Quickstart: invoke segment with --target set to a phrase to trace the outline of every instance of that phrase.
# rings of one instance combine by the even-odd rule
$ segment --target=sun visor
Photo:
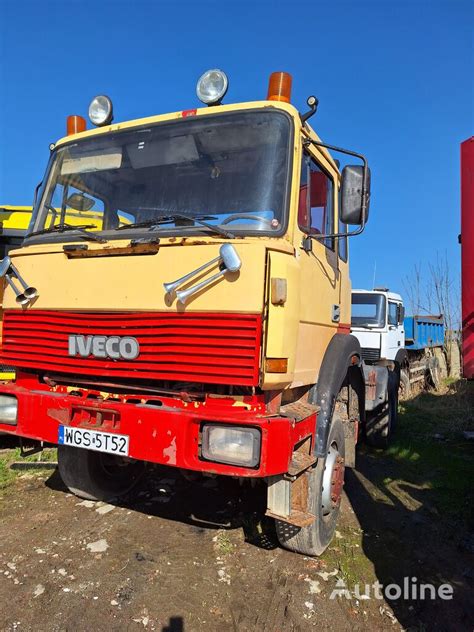
[[[135,169],[191,162],[199,159],[199,155],[194,138],[190,135],[185,135],[162,140],[142,141],[127,145],[127,151],[132,167]]]
[[[122,153],[120,149],[115,148],[109,151],[105,150],[100,153],[95,152],[88,154],[82,154],[76,158],[70,157],[63,160],[61,167],[61,175],[67,175],[91,172],[115,169],[120,168],[122,163]]]

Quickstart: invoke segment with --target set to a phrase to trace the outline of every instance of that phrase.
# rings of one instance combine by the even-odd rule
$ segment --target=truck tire
[[[400,372],[399,398],[402,400],[406,400],[409,399],[411,391],[411,386],[410,381],[409,372],[408,368],[402,368]]]
[[[435,390],[439,390],[442,382],[441,374],[441,370],[440,363],[437,357],[433,355],[433,356],[428,358],[428,371],[431,382],[435,389]]]
[[[382,448],[387,448],[397,425],[398,419],[398,378],[395,372],[389,370],[386,396],[385,401],[371,412],[366,414],[366,422],[365,431],[367,443],[373,447]]]
[[[311,525],[300,528],[276,519],[276,529],[278,540],[282,546],[294,552],[310,556],[318,556],[322,554],[330,543],[334,534],[339,514],[344,477],[345,440],[343,424],[337,413],[333,413],[328,440],[326,458],[319,458],[315,466],[308,472],[309,480],[309,487],[308,510],[317,517]]]
[[[143,462],[125,459],[121,457],[69,446],[59,445],[58,450],[58,469],[64,483],[72,493],[82,498],[97,501],[105,501],[120,497],[132,489],[144,472],[145,466]]]

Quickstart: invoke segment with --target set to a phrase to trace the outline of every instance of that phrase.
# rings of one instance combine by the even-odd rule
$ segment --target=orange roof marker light
[[[82,116],[76,115],[71,115],[67,117],[67,136],[79,133],[85,131],[87,126],[86,121]]]
[[[270,75],[267,98],[269,100],[282,101],[288,103],[290,102],[291,96],[292,77],[289,73],[278,71],[280,72],[274,72]]]

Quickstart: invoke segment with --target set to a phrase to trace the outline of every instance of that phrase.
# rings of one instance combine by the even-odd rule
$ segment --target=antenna
[[[374,264],[373,281],[372,286],[373,290],[375,287],[376,271],[376,261],[375,259]]]

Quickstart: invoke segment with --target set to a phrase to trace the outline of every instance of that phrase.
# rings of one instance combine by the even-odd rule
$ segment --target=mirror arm
[[[303,114],[300,114],[300,119],[303,124],[311,117],[316,113],[319,104],[319,100],[315,97],[313,96],[308,98],[307,102],[310,108],[310,110]]]
[[[368,166],[367,159],[362,154],[335,146],[324,143],[320,141],[316,141],[310,138],[306,138],[302,143],[306,147],[312,144],[321,147],[340,153],[356,157],[363,163],[362,203],[362,223],[356,230],[342,234],[343,233],[337,233],[325,235],[319,235],[315,236],[307,235],[313,238],[320,239],[347,236],[354,236],[362,233],[365,229],[368,203],[368,193],[367,189],[368,171]]]
[[[35,188],[34,193],[33,205],[33,209],[35,208],[39,191],[43,183],[43,181],[40,181]]]

